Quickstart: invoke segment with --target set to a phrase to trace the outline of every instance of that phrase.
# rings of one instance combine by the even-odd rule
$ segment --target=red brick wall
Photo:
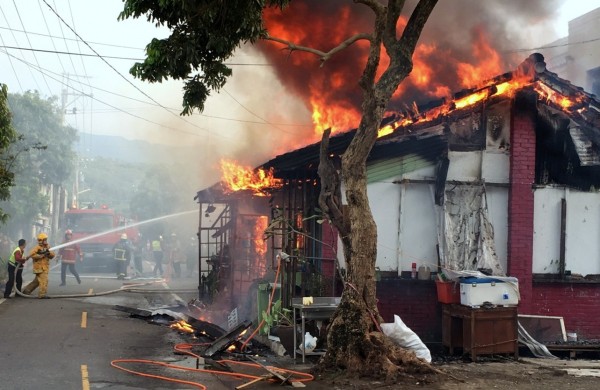
[[[533,297],[532,314],[548,316],[563,316],[566,332],[576,332],[579,339],[600,339],[600,304],[600,284],[554,283],[535,283],[533,287]]]
[[[512,111],[511,120],[510,186],[508,200],[508,238],[507,275],[518,278],[521,297],[519,312],[525,314],[530,313],[532,308],[532,271],[534,204],[534,194],[532,189],[535,179],[535,151],[536,147],[535,128],[535,102],[525,95],[517,95]]]
[[[378,309],[385,322],[394,322],[394,315],[397,314],[407,326],[417,334],[423,342],[441,342],[441,305],[437,299],[437,289],[434,281],[409,280],[399,279],[384,279],[377,284]]]

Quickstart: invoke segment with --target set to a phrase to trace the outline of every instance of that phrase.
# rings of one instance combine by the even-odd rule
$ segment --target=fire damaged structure
[[[386,118],[368,161],[368,191],[371,208],[378,228],[377,285],[380,313],[386,322],[392,322],[395,313],[426,342],[441,341],[441,308],[437,298],[434,274],[446,270],[486,270],[489,274],[517,277],[520,291],[519,314],[563,317],[566,329],[588,339],[600,339],[600,327],[596,319],[600,312],[600,180],[600,102],[593,96],[546,69],[543,56],[533,53],[514,71],[503,74],[476,88],[463,91],[410,112],[400,112]],[[281,299],[288,304],[293,296],[339,296],[342,287],[335,275],[336,263],[343,274],[344,260],[335,230],[319,218],[319,143],[278,156],[255,169],[261,172],[270,172],[277,182],[268,188],[268,197],[248,191],[226,192],[220,184],[196,194],[202,212],[199,231],[201,250],[201,293],[214,297],[224,292],[231,309],[244,303],[233,297],[247,296],[252,284],[277,267],[275,256],[282,251],[291,256],[281,272],[286,276],[281,287]],[[328,153],[334,160],[343,154],[354,133],[353,131],[331,137]],[[411,279],[412,266],[431,271],[432,277]],[[217,290],[209,274],[219,273]]]

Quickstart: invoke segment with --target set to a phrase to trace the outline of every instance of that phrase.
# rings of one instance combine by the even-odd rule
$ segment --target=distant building
[[[580,86],[590,93],[600,96],[600,7],[570,21],[568,25],[568,36],[560,39],[547,45],[548,48],[544,48],[537,50],[545,56],[549,71],[558,73],[575,85]]]

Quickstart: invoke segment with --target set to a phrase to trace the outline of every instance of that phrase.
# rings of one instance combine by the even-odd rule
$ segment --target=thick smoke
[[[353,120],[359,117],[362,94],[357,83],[365,64],[367,46],[365,42],[360,42],[337,54],[322,64],[316,55],[300,51],[288,52],[283,45],[271,42],[260,42],[254,46],[243,46],[232,62],[251,65],[232,65],[233,75],[220,93],[213,93],[201,118],[188,118],[211,131],[203,132],[161,112],[157,120],[200,136],[192,136],[180,131],[173,139],[173,131],[164,132],[179,144],[198,146],[196,155],[176,157],[196,164],[201,189],[220,179],[219,160],[223,157],[238,161],[244,165],[258,165],[277,155],[319,140],[311,118],[315,105],[339,113],[346,113]],[[560,1],[513,1],[441,0],[433,11],[419,42],[412,75],[402,83],[390,105],[390,110],[400,110],[443,97],[483,80],[513,69],[533,51],[515,51],[519,49],[539,47],[556,37],[553,23]],[[273,10],[266,13],[266,24],[271,35],[292,40],[296,44],[327,51],[353,34],[372,31],[373,14],[366,6],[358,5],[349,0],[326,1],[305,0],[292,2],[291,7],[283,11]],[[407,2],[403,15],[405,22],[417,2],[413,0]],[[355,127],[358,123],[354,121],[339,126],[341,131]],[[472,79],[465,79],[464,74],[472,75]]]
[[[510,52],[516,48],[524,48],[541,43],[533,40],[531,35],[552,27],[547,23],[551,19],[560,1],[506,1],[442,0],[436,6],[423,32],[415,56],[414,74],[404,81],[390,105],[390,109],[401,109],[414,103],[420,104],[473,85],[466,85],[461,73],[473,73],[483,65],[494,62],[494,66],[487,65],[488,73],[475,74],[481,81],[512,69],[528,56],[529,52]],[[321,68],[319,60],[315,55],[300,51],[288,52],[281,44],[266,42],[258,46],[272,64],[278,77],[290,92],[298,96],[310,112],[312,102],[316,99],[329,106],[345,108],[359,112],[362,98],[357,82],[364,67],[368,49],[365,43],[356,44],[325,62]],[[298,45],[316,48],[326,52],[350,36],[362,32],[370,32],[373,24],[373,15],[369,8],[346,1],[331,1],[307,0],[293,3],[290,7],[282,12],[277,9],[266,13],[266,25],[271,35],[292,41]],[[416,1],[409,1],[403,13],[403,25],[414,8]]]

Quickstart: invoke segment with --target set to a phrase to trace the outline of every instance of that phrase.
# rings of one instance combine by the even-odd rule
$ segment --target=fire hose
[[[165,376],[161,375],[151,374],[123,367],[121,364],[126,363],[134,363],[158,366],[164,367],[175,370],[222,375],[239,379],[248,379],[252,382],[263,380],[269,380],[264,376],[205,369],[198,368],[200,356],[191,351],[192,347],[206,344],[197,344],[181,343],[174,346],[175,351],[194,357],[197,361],[195,368],[168,363],[144,359],[118,359],[111,361],[111,366],[120,370],[139,376],[188,385],[204,390],[208,388],[200,383]],[[126,291],[128,292],[147,293],[165,293],[164,289],[159,290],[139,289],[142,286],[147,286],[163,280],[154,280],[152,281],[139,283],[123,286],[117,289],[91,294],[79,294],[57,295],[48,298],[66,298],[100,296]],[[270,370],[281,373],[283,375],[287,376],[290,381],[299,382],[308,382],[314,379],[312,375],[307,373],[274,367],[266,367]],[[220,364],[232,364],[259,369],[265,367],[259,364],[235,361],[225,359],[216,362]],[[255,335],[264,324],[264,318],[252,334],[245,341],[241,346],[242,352],[248,343]],[[27,298],[36,298],[32,296],[24,294],[16,288],[16,283],[12,288],[19,296]],[[268,306],[266,310],[270,311],[275,293],[275,289],[273,289],[269,298]],[[274,281],[276,284],[279,277],[281,265],[279,260]],[[15,281],[18,267],[15,267]],[[292,376],[296,378],[291,380]]]
[[[136,375],[171,382],[186,384],[205,390],[208,388],[201,383],[138,371],[124,367],[119,364],[126,363],[134,363],[158,366],[164,367],[170,369],[191,372],[206,373],[240,379],[249,379],[246,385],[263,380],[274,380],[267,377],[226,371],[203,369],[199,368],[199,363],[201,356],[191,351],[194,346],[208,345],[204,343],[182,343],[175,345],[174,351],[194,357],[196,360],[196,368],[168,363],[143,359],[118,359],[111,361],[111,366],[120,370]],[[252,363],[227,360],[220,360],[215,362],[222,365],[239,365],[247,368],[260,369],[266,369],[272,373],[277,373],[285,377],[291,382],[308,382],[314,380],[313,376],[307,373],[274,367],[266,367],[258,363]],[[252,334],[248,337],[242,345],[241,350],[243,351],[248,343],[255,335],[265,322],[264,318]],[[270,311],[275,293],[275,289],[273,289],[269,298],[268,306],[266,310]],[[276,284],[279,277],[281,261],[279,261],[274,281]],[[149,291],[142,289],[137,290],[130,290],[130,292],[136,292]]]

